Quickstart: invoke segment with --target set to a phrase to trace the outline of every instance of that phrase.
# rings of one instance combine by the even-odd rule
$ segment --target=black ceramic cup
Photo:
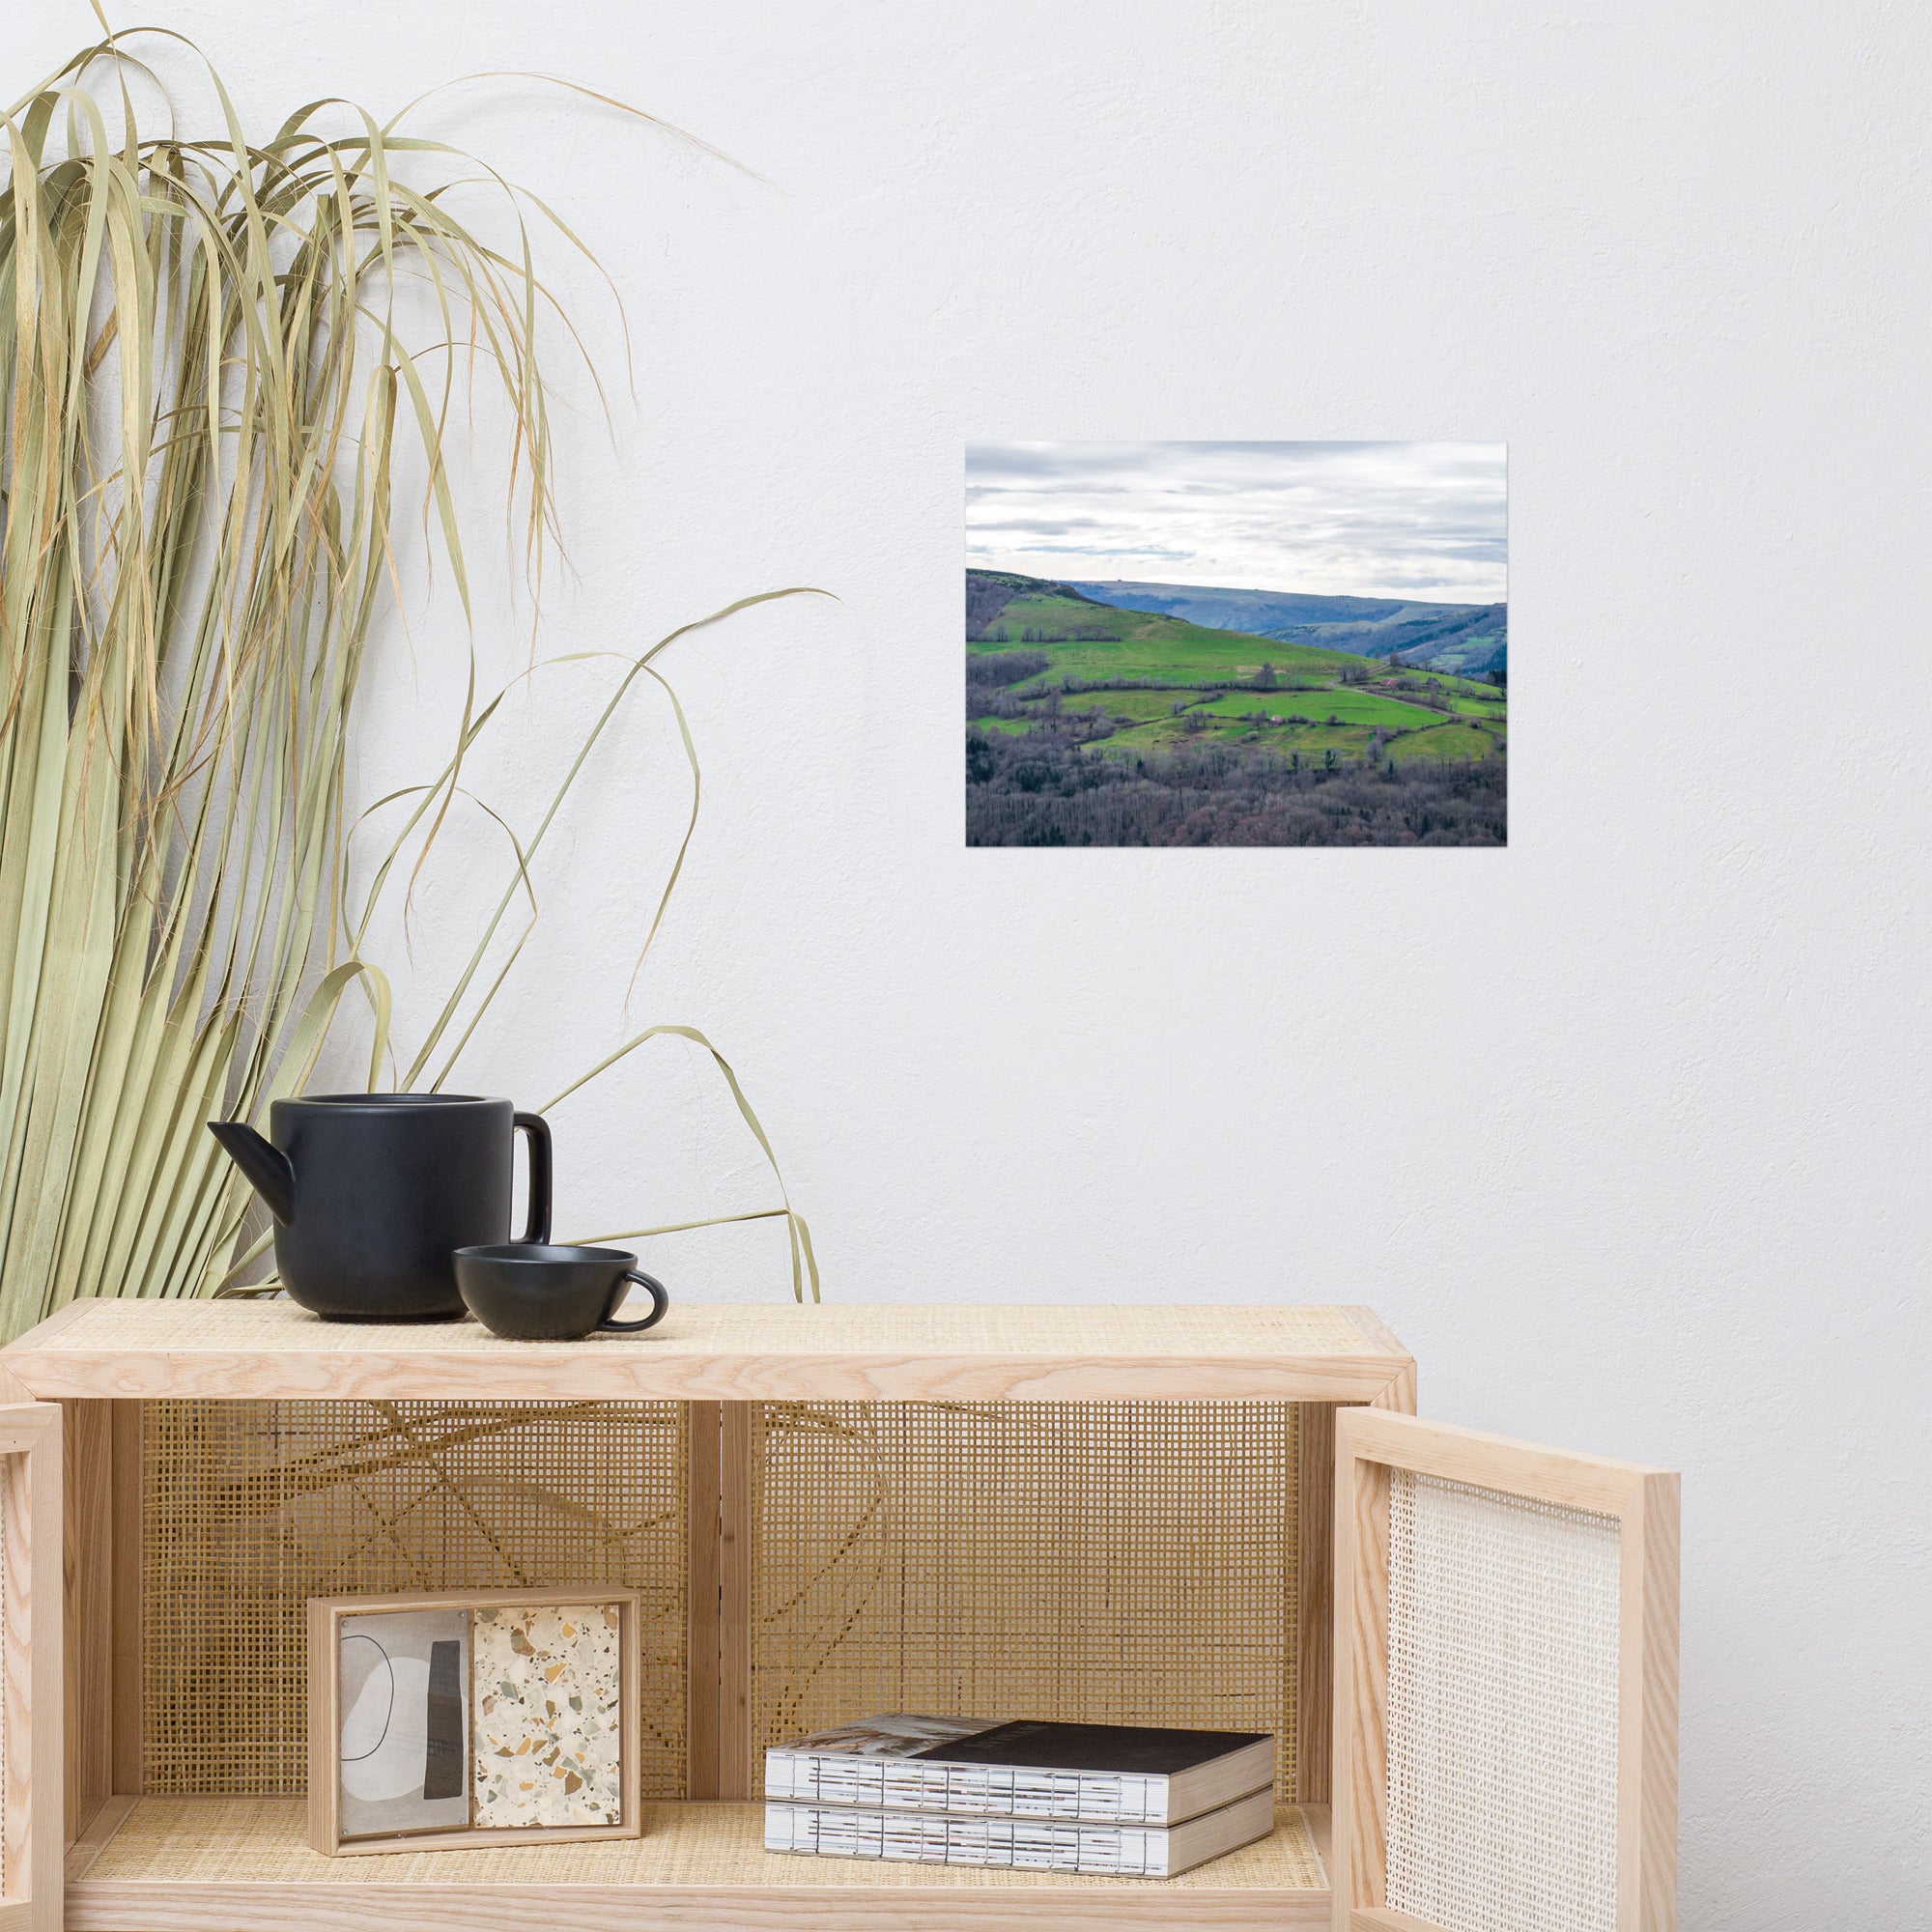
[[[571,1341],[600,1331],[636,1334],[656,1324],[668,1311],[668,1295],[661,1282],[638,1269],[636,1255],[609,1248],[524,1243],[505,1243],[458,1248],[451,1257],[456,1280],[465,1306],[488,1329],[506,1340]],[[639,1321],[620,1321],[612,1319],[629,1282],[643,1286],[653,1298],[652,1312]]]

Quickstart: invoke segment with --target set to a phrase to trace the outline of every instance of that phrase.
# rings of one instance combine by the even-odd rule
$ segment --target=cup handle
[[[639,1320],[625,1321],[616,1321],[608,1313],[598,1325],[601,1331],[623,1333],[639,1332],[656,1324],[668,1310],[668,1294],[664,1285],[651,1275],[633,1269],[625,1272],[619,1281],[636,1283],[645,1288],[651,1295],[654,1305],[650,1314]],[[617,1306],[617,1298],[613,1296],[611,1307]]]

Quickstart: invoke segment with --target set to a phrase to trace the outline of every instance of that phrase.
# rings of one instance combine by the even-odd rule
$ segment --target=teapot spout
[[[276,1221],[285,1225],[292,1221],[295,1210],[295,1174],[289,1158],[247,1123],[230,1121],[207,1122],[210,1131],[231,1156],[272,1213]]]

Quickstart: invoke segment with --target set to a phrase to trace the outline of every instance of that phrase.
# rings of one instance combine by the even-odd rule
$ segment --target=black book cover
[[[1001,1724],[955,1743],[938,1745],[914,1754],[915,1758],[953,1763],[1106,1774],[1176,1775],[1211,1762],[1266,1738],[1267,1734],[1022,1720]]]

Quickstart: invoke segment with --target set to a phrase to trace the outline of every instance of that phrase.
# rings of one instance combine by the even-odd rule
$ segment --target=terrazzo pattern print
[[[614,1605],[490,1608],[474,1611],[472,1630],[474,1826],[493,1829],[619,1824],[622,1810],[619,1608]]]

